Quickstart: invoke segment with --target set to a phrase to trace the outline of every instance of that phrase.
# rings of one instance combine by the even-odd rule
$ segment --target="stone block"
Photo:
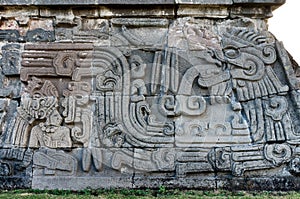
[[[149,5],[158,4],[158,5],[163,4],[161,5],[170,4],[170,5],[174,4],[174,0],[159,0],[155,1],[147,0],[132,0],[134,1],[128,0],[99,0],[98,3],[99,4],[107,4],[107,5],[111,4],[128,5],[140,5],[151,4]]]
[[[219,180],[217,177],[217,188],[220,189],[226,189],[234,191],[239,190],[244,190],[248,191],[255,190],[260,191],[258,190],[280,191],[297,190],[299,189],[298,184],[298,180],[300,179],[290,176],[286,176],[288,177],[264,177],[244,178],[240,178],[224,179],[220,178]]]
[[[55,17],[55,24],[74,24],[74,19],[75,17],[73,13],[72,9],[58,9],[54,10],[54,9],[43,8],[39,10],[40,12],[40,16],[43,17]]]
[[[234,2],[232,3],[238,4],[242,3],[243,4],[266,4],[281,5],[285,3],[287,1],[285,0],[231,0]]]
[[[264,19],[267,18],[272,17],[272,9],[269,7],[233,7],[231,10],[230,14],[233,18],[235,17],[242,16],[254,18],[260,18]]]
[[[1,17],[8,18],[12,18],[17,17],[19,18],[33,16],[31,17],[37,16],[39,15],[39,11],[37,7],[21,7],[15,6],[17,7],[5,7],[0,11]],[[21,15],[23,16],[20,16]]]
[[[41,29],[49,31],[53,31],[54,27],[53,28],[54,23],[53,25],[53,19],[40,19],[34,18],[30,20],[28,25],[29,29],[30,30]]]
[[[144,16],[152,17],[156,17],[160,16],[171,17],[175,15],[175,12],[172,6],[171,8],[169,7],[164,5],[160,5],[158,6],[154,5],[154,6],[149,7],[146,9],[142,7],[138,8],[139,9],[134,10],[129,6],[121,7],[123,8],[117,7],[101,6],[100,9],[100,17],[146,17]]]
[[[134,48],[137,47],[147,47],[160,48],[162,49],[165,44],[165,41],[167,36],[169,21],[165,19],[149,19],[127,18],[123,18],[121,19],[117,18],[113,18],[111,21],[112,25],[111,30],[111,40],[113,41],[112,46],[126,46]]]
[[[32,182],[32,188],[34,189],[47,190],[53,190],[57,189],[62,190],[83,190],[88,188],[93,189],[98,189],[103,188],[107,189],[118,188],[133,188],[132,184],[132,180],[131,177],[126,177],[122,176],[116,177],[117,176],[101,177],[89,177],[91,176],[85,177],[48,177],[42,176],[40,177],[33,177]]]
[[[81,7],[77,8],[79,7],[71,9],[73,10],[73,14],[76,16],[91,18],[95,18],[99,17],[99,10],[95,8],[91,9],[83,8],[85,7],[79,8]]]
[[[149,176],[145,175],[141,176],[137,175],[134,179],[134,184],[133,188],[141,188],[139,189],[148,188],[157,189],[160,187],[172,188],[175,187],[181,187],[184,189],[198,189],[209,190],[213,190],[216,188],[215,183],[215,178],[213,177],[207,177],[203,178],[199,177],[183,178],[155,176]]]
[[[20,0],[16,1],[10,0],[1,0],[0,3],[3,5],[32,5],[43,6],[48,5],[46,6],[53,5],[88,5],[86,6],[95,5],[169,5],[173,6],[175,4],[201,4],[205,5],[210,4],[220,5],[220,4],[224,5],[224,4],[228,5],[235,4],[252,4],[271,5],[275,5],[279,6],[285,3],[285,0],[254,0],[256,1],[250,0],[224,0],[226,1],[219,0],[215,0],[211,1],[207,0],[160,0],[156,1],[146,0],[96,0],[98,1],[90,0],[80,1],[80,2],[72,0],[62,0],[64,1],[58,0],[46,0],[35,2],[37,1],[31,0]]]
[[[176,4],[192,4],[192,5],[196,4],[197,6],[197,4],[204,5],[229,5],[233,4],[233,0],[175,0]]]
[[[201,4],[197,5],[192,4],[192,6],[186,5],[179,5],[179,7],[177,11],[177,14],[180,16],[195,16],[199,17],[216,18],[227,18],[229,15],[229,11],[227,7],[220,5],[222,6],[210,6],[208,7]]]

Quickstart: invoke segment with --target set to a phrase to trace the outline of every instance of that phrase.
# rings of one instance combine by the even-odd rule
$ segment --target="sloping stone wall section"
[[[250,190],[291,190],[300,188],[300,113],[299,68],[285,49],[267,29],[267,18],[272,17],[272,11],[283,4],[283,0],[95,0],[40,0],[0,0],[0,46],[1,50],[0,93],[0,189],[23,188],[46,189],[125,188],[154,188],[159,186],[188,188]]]

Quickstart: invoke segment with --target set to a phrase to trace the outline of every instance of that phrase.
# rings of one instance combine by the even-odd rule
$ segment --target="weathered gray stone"
[[[59,23],[68,24],[73,24],[74,22],[74,17],[72,9],[40,9],[40,16],[43,17],[55,17],[55,24],[61,24]]]
[[[139,7],[135,10],[133,10],[130,6],[126,6],[122,8],[120,7],[113,7],[109,6],[105,5],[107,6],[101,6],[100,9],[100,17],[105,17],[103,18],[110,17],[138,17],[143,17],[147,16],[152,17],[157,17],[161,16],[170,17],[175,15],[175,11],[173,7],[171,7],[163,5],[155,5],[147,7],[148,8],[143,7]]]
[[[39,1],[35,0],[17,0],[19,1],[11,0],[1,0],[0,3],[3,5],[100,5],[107,4],[109,5],[114,4],[121,5],[125,4],[134,5],[140,4],[143,5],[148,4],[146,5],[153,4],[174,4],[174,0],[158,0],[154,1],[150,0],[95,0],[85,0],[78,2],[80,1],[72,0],[62,0],[64,1],[58,0],[43,0]]]
[[[195,16],[199,17],[216,18],[225,18],[229,16],[229,9],[226,7],[221,5],[216,7],[211,7],[202,5],[202,4],[198,6],[199,5],[190,4],[192,5],[180,5],[178,9],[177,14],[180,16]]]
[[[0,0],[3,7],[1,11],[0,40],[1,51],[0,96],[0,189],[26,188],[41,189],[66,189],[79,190],[89,188],[155,188],[162,186],[173,188],[219,189],[238,190],[293,190],[299,188],[300,158],[300,93],[299,68],[284,48],[267,29],[267,19],[277,7],[283,4],[284,0],[224,0],[164,0],[156,1],[144,0],[54,1],[19,0],[15,1]],[[22,11],[24,16],[19,16]]]
[[[39,11],[38,8],[34,7],[3,7],[5,8],[0,11],[1,18],[14,18],[22,25],[26,25],[30,17],[38,16],[39,15]]]
[[[246,4],[266,4],[281,5],[285,3],[287,1],[285,0],[232,0],[233,2],[233,3],[237,4],[241,3]]]
[[[233,4],[233,1],[231,0],[175,0],[177,4],[190,4],[194,5],[192,4],[208,5],[229,5]]]
[[[86,0],[78,2],[79,1],[71,0],[43,0],[39,1],[33,0],[1,0],[0,3],[3,5],[104,5],[102,4],[112,5],[117,4],[122,5],[126,4],[133,5],[144,5],[159,4],[157,5],[166,4],[171,4],[169,5],[176,4],[213,4],[217,5],[222,4],[262,4],[281,5],[286,2],[284,1],[286,0],[210,0],[159,0],[155,1],[149,0],[96,0]]]
[[[99,10],[95,8],[93,9],[89,8],[91,9],[85,8],[86,7],[80,8],[77,7],[73,9],[73,14],[76,16],[86,17],[91,18],[95,18],[99,17]]]

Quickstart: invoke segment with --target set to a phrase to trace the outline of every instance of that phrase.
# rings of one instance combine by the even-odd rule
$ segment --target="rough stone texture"
[[[226,1],[186,0],[88,1],[14,1],[0,0],[1,5],[0,42],[1,53],[0,64],[0,175],[1,189],[25,188],[44,189],[127,188],[154,188],[158,187],[245,190],[299,190],[300,158],[300,98],[299,67],[280,43],[268,32],[266,19],[272,15],[272,10],[281,5],[285,1],[257,0],[246,1],[230,0]]]

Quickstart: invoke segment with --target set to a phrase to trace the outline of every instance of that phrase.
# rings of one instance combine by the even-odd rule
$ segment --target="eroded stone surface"
[[[1,188],[67,189],[104,188],[154,188],[159,186],[210,189],[231,189],[288,190],[297,189],[298,176],[300,172],[300,135],[299,131],[300,97],[298,68],[284,48],[267,30],[266,19],[274,8],[285,1],[188,1],[160,1],[149,7],[142,7],[149,1],[138,1],[136,9],[111,5],[129,1],[115,1],[111,4],[99,1],[100,6],[85,8],[66,6],[60,9],[30,6],[25,8],[13,7],[2,9],[0,37],[1,56],[0,89],[0,174]],[[20,1],[20,4],[47,4],[47,2]],[[16,15],[26,9],[24,19]],[[60,4],[77,4],[72,1],[64,1]],[[18,9],[15,16],[10,9]],[[5,4],[14,4],[8,1],[1,1]]]

